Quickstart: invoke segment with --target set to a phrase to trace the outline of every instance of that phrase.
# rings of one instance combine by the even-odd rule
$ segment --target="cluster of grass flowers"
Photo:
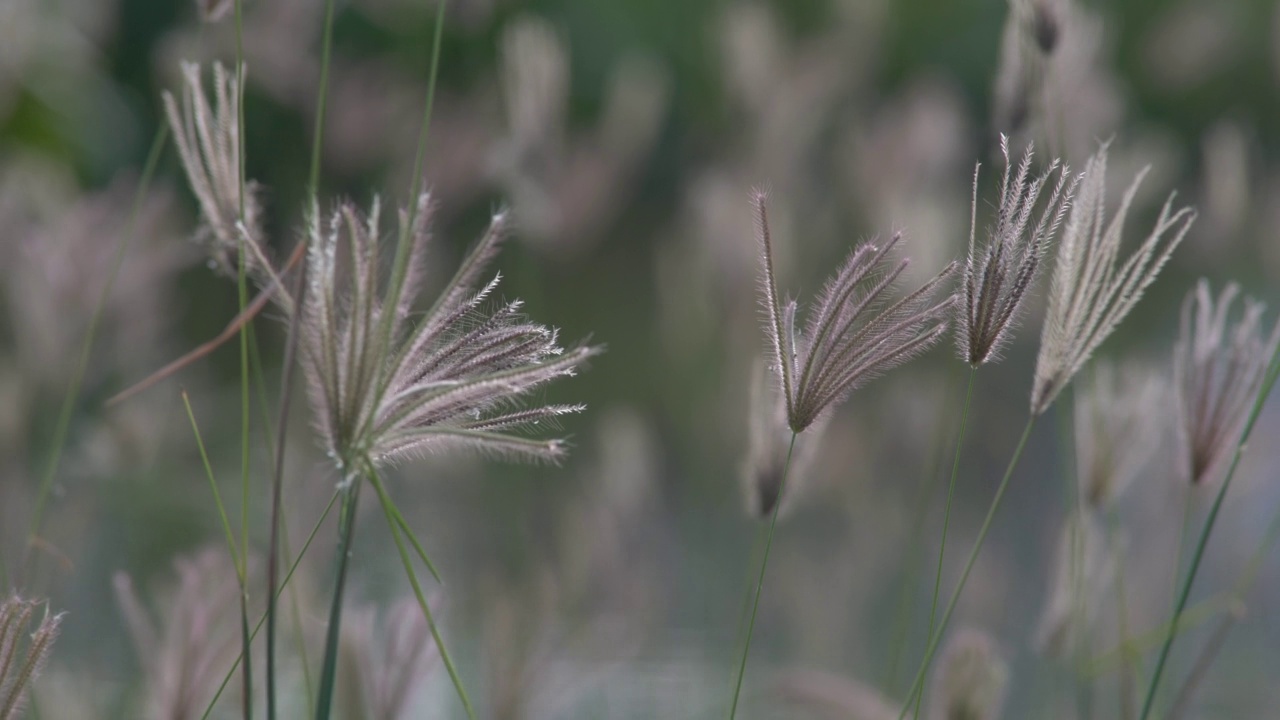
[[[306,716],[397,718],[421,711],[414,697],[443,667],[466,717],[517,712],[523,672],[559,679],[535,658],[505,658],[518,682],[487,687],[493,702],[473,703],[436,616],[452,595],[395,499],[394,468],[427,457],[464,455],[558,465],[569,452],[559,422],[586,409],[585,404],[546,402],[541,395],[554,381],[575,376],[602,347],[563,341],[557,328],[527,318],[522,301],[499,299],[502,276],[490,268],[519,223],[505,210],[496,211],[451,275],[432,268],[438,204],[421,180],[445,7],[439,4],[429,86],[411,185],[403,207],[387,212],[378,193],[366,203],[320,197],[319,176],[334,4],[327,2],[312,166],[296,248],[282,261],[274,257],[261,186],[246,177],[241,2],[200,2],[203,18],[236,17],[236,70],[213,64],[211,90],[200,64],[182,64],[181,90],[163,95],[165,119],[149,168],[170,134],[201,216],[196,238],[212,269],[237,283],[239,311],[224,334],[151,378],[167,376],[228,339],[239,336],[241,445],[239,517],[227,508],[188,393],[181,394],[227,544],[176,562],[178,583],[155,611],[137,595],[130,573],[115,574],[117,601],[143,668],[145,712],[158,717],[208,717],[238,672],[240,716]],[[729,719],[738,717],[770,557],[784,508],[798,505],[796,488],[833,436],[837,409],[871,381],[921,356],[949,337],[969,374],[953,454],[923,649],[910,686],[877,688],[816,670],[783,673],[775,688],[786,700],[841,717],[998,720],[1004,712],[1013,670],[999,641],[975,627],[948,632],[962,596],[1039,419],[1069,402],[1074,379],[1085,385],[1074,399],[1074,483],[1052,555],[1046,597],[1031,643],[1044,657],[1070,664],[1082,696],[1090,696],[1094,631],[1113,591],[1119,596],[1120,714],[1145,720],[1159,713],[1161,687],[1208,545],[1242,456],[1280,372],[1280,320],[1269,326],[1265,306],[1228,282],[1217,295],[1203,279],[1186,296],[1170,358],[1173,398],[1164,398],[1165,370],[1149,362],[1088,367],[1153,285],[1193,227],[1198,213],[1167,198],[1141,241],[1125,243],[1146,168],[1115,196],[1106,185],[1110,143],[1099,144],[1076,174],[1061,157],[1039,162],[1029,142],[1020,156],[1003,133],[996,148],[1005,165],[987,202],[974,169],[966,254],[900,290],[909,276],[903,232],[856,245],[806,308],[781,292],[767,193],[751,190],[764,348],[752,377],[744,481],[748,513],[761,522],[762,552],[747,592],[749,619],[734,663]],[[1175,434],[1178,471],[1189,488],[1216,488],[1184,576],[1178,576],[1168,622],[1147,634],[1159,654],[1145,686],[1127,620],[1118,499],[1146,476],[1166,434]],[[1053,268],[1023,426],[947,601],[940,603],[950,522],[978,369],[997,364],[1032,311],[1038,278]],[[0,605],[0,720],[21,717],[64,621],[46,603],[13,597]],[[322,478],[331,499],[298,553],[286,546],[284,481],[292,374],[302,374],[315,444],[326,459]],[[374,493],[411,591],[385,613],[349,601],[361,497]],[[269,472],[254,472],[250,438],[251,389],[266,387],[252,323],[267,304],[286,335]],[[1015,2],[1010,25],[1027,58],[1043,64],[1060,48],[1065,30],[1055,1]],[[331,586],[304,593],[293,575],[334,507],[338,509]],[[1177,717],[1220,647],[1258,570],[1255,562],[1239,580],[1228,613],[1180,689],[1169,717]],[[271,494],[264,562],[251,541],[251,482],[262,475]],[[26,551],[43,542],[38,531],[79,383],[77,376],[61,420]],[[632,538],[628,502],[585,524],[620,547]],[[568,83],[562,47],[537,50],[549,86]],[[305,620],[323,617],[319,673],[312,679]],[[1044,79],[1023,68],[1015,98],[1027,103]],[[537,185],[536,173],[512,172],[511,186]],[[613,546],[615,573],[628,573],[628,554]],[[276,647],[290,620],[295,654]],[[418,575],[422,566],[440,586],[429,593]],[[550,31],[518,41],[554,44]],[[16,586],[29,578],[26,552]],[[1262,549],[1280,534],[1280,517]]]

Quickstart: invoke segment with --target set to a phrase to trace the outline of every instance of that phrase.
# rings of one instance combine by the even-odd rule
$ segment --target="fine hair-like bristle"
[[[1103,144],[1087,163],[1058,250],[1031,397],[1031,412],[1042,414],[1095,351],[1137,303],[1187,233],[1197,214],[1188,207],[1173,210],[1173,194],[1168,197],[1150,234],[1122,265],[1118,257],[1125,218],[1147,169],[1140,171],[1125,193],[1117,212],[1108,224],[1105,220],[1107,145]]]
[[[1031,176],[1032,148],[1028,148],[1014,173],[1010,163],[1007,137],[1001,137],[1001,149],[1006,167],[1000,183],[996,220],[987,232],[987,241],[980,249],[975,238],[978,172],[975,168],[969,248],[964,269],[962,309],[956,335],[960,356],[974,368],[999,357],[1000,350],[1008,340],[1026,294],[1035,279],[1044,252],[1063,219],[1078,179],[1071,176],[1067,167],[1055,159],[1043,173],[1037,176]],[[1032,222],[1039,197],[1056,174],[1056,180],[1038,217]]]
[[[15,720],[21,716],[28,701],[31,684],[43,669],[59,633],[62,618],[61,614],[50,615],[46,604],[40,601],[25,600],[15,595],[0,605],[0,720]],[[30,626],[39,616],[34,632],[30,631]],[[29,632],[29,639],[23,642]]]
[[[583,410],[581,405],[548,405],[525,408],[512,407],[524,394],[556,378],[572,375],[599,348],[580,346],[565,351],[558,343],[557,330],[524,320],[519,300],[488,306],[500,276],[480,286],[480,276],[495,255],[507,230],[506,215],[499,213],[430,309],[414,323],[409,312],[420,291],[422,273],[419,268],[427,249],[430,202],[424,193],[407,234],[407,265],[401,282],[381,280],[378,243],[379,221],[377,203],[367,218],[349,203],[337,208],[323,227],[315,218],[311,222],[308,263],[309,287],[302,310],[301,356],[317,427],[331,456],[346,473],[365,458],[377,464],[445,449],[467,448],[501,456],[558,461],[568,448],[564,440],[524,438],[518,431],[556,426],[558,417]],[[338,265],[345,259],[348,267],[344,277]]]
[[[1244,312],[1234,324],[1227,318],[1241,288],[1230,282],[1215,301],[1207,280],[1202,279],[1187,296],[1182,306],[1180,334],[1174,350],[1174,368],[1179,410],[1179,433],[1183,446],[1182,459],[1184,475],[1194,484],[1201,484],[1216,475],[1234,448],[1265,375],[1269,362],[1280,340],[1280,320],[1268,336],[1262,321],[1265,305],[1248,297],[1244,297]]]
[[[213,65],[213,100],[206,97],[201,77],[201,66],[195,63],[182,63],[183,82],[181,108],[171,92],[163,93],[165,111],[186,176],[200,207],[204,227],[198,238],[205,247],[215,268],[224,275],[234,277],[237,273],[241,246],[245,249],[243,261],[246,273],[260,285],[277,287],[273,296],[287,312],[292,312],[292,301],[275,272],[265,249],[257,187],[253,182],[241,182],[241,132],[238,109],[240,90],[236,75],[217,63]]]
[[[948,295],[939,302],[934,296],[958,267],[954,262],[920,288],[885,306],[890,289],[909,263],[906,258],[892,264],[885,257],[901,238],[900,233],[881,246],[866,242],[854,250],[836,275],[827,281],[800,337],[796,337],[795,320],[797,309],[795,301],[779,301],[774,265],[774,256],[768,224],[765,191],[756,191],[753,196],[763,265],[762,292],[772,361],[785,397],[789,428],[798,434],[814,423],[824,412],[866,381],[924,352],[945,333],[954,298]]]

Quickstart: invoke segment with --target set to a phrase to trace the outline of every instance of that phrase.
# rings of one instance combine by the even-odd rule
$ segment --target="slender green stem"
[[[412,242],[410,231],[416,220],[418,209],[418,201],[423,182],[423,171],[439,66],[439,62],[447,0],[438,0],[426,98],[412,171],[410,194],[405,221],[401,226],[387,290],[383,306],[389,308],[398,307],[408,272],[408,264]],[[378,338],[382,345],[389,344],[396,312],[385,312],[380,323]],[[373,404],[376,408],[381,402],[384,386],[379,386]]]
[[[446,670],[470,720],[476,720],[476,713],[462,683],[460,676],[449,654],[419,582],[410,557],[401,536],[401,532],[411,536],[401,514],[392,501],[372,464],[367,464],[366,472],[379,496],[394,541],[416,598],[421,608]],[[414,544],[420,551],[420,547],[415,540]],[[425,560],[425,554],[420,553]]]
[[[312,527],[298,555],[294,559],[279,588],[276,591],[277,596],[284,591],[301,562],[308,551],[321,526],[327,518],[341,495],[341,491],[336,491],[331,497],[321,515]],[[243,656],[238,655],[224,676],[216,692],[210,700],[201,716],[201,720],[208,720],[215,706],[239,667]],[[258,620],[250,636],[251,641],[262,628],[266,621],[265,612]]]
[[[267,570],[268,605],[267,610],[266,668],[268,720],[274,720],[276,715],[275,633],[277,604],[275,598],[275,588],[278,574],[280,527],[283,520],[281,508],[283,487],[285,449],[287,437],[294,361],[298,340],[299,313],[306,287],[305,282],[306,267],[304,263],[298,272],[294,288],[295,310],[289,320],[283,364],[274,461]]]
[[[780,481],[777,500],[775,501],[756,585],[756,590],[745,641],[741,656],[729,718],[733,720],[738,704],[761,595],[768,561],[780,507],[783,505],[786,483],[798,433],[793,432],[790,442]]]
[[[336,574],[325,645],[315,716],[316,720],[328,720],[331,712],[333,691],[336,679],[336,670],[342,610],[346,580],[356,519],[356,510],[359,491],[363,479],[356,472],[352,472],[344,479],[349,485],[343,492],[342,508],[338,528],[339,538],[335,558]]]
[[[334,0],[325,0],[325,18],[323,27],[321,63],[318,96],[308,188],[309,194],[313,199],[318,197],[321,162],[322,141],[327,101],[329,72],[330,68],[335,4]]]
[[[950,432],[949,424],[940,420],[950,415],[951,410],[949,402],[939,414],[940,421],[936,425],[936,437],[932,445],[934,449],[931,462],[920,484],[913,506],[914,519],[907,535],[908,541],[900,588],[893,621],[891,657],[883,685],[887,696],[896,696],[898,674],[910,629],[910,618],[914,609],[913,598],[919,585],[918,570],[922,563],[924,543],[921,538],[934,492],[941,479],[941,470],[945,453],[943,447]],[[949,401],[952,396],[953,382],[948,382],[943,395]]]
[[[1207,676],[1210,668],[1225,644],[1228,635],[1231,629],[1244,616],[1244,606],[1239,604],[1224,615],[1203,647],[1186,679],[1178,692],[1167,716],[1167,720],[1183,720],[1190,708],[1192,699],[1196,690]]]
[[[1172,569],[1172,582],[1170,596],[1170,611],[1177,596],[1177,591],[1182,575],[1182,564],[1185,550],[1186,540],[1191,522],[1193,503],[1196,488],[1188,485],[1185,489],[1182,518],[1176,545],[1174,561]]]
[[[32,543],[39,535],[46,505],[59,467],[61,456],[68,437],[71,418],[78,400],[104,310],[135,231],[138,218],[168,136],[168,125],[162,122],[158,127],[144,165],[120,242],[89,321],[82,347],[60,410],[51,445],[50,455],[41,479],[33,509],[31,523],[20,569],[18,585],[22,585]],[[0,585],[7,585],[8,572],[0,552]]]
[[[742,645],[745,640],[745,630],[754,595],[751,580],[755,573],[763,550],[763,541],[767,530],[763,527],[759,527],[753,538],[748,563],[746,576],[743,580],[744,592],[735,630],[733,651],[735,658],[742,650]]]
[[[435,581],[443,587],[444,583],[439,572],[416,536],[412,531],[407,521],[395,505],[391,504],[387,509],[392,513],[395,523],[399,526],[400,530],[409,541]]]
[[[971,366],[960,422],[956,440],[951,475],[949,480],[947,498],[945,505],[941,539],[930,608],[927,637],[932,637],[936,618],[936,613],[944,563],[945,550],[949,526],[949,522],[954,496],[965,432],[978,366]],[[923,681],[915,695],[914,717],[918,718],[920,713],[924,686]]]
[[[240,545],[242,573],[241,594],[241,621],[243,652],[243,716],[245,720],[251,720],[253,704],[252,699],[251,642],[248,627],[248,588],[243,579],[244,569],[247,565],[250,485],[250,386],[248,352],[248,330],[252,322],[251,318],[240,329],[241,401],[241,437],[242,451],[241,474],[241,541]],[[237,75],[236,101],[237,117],[237,156],[239,179],[237,184],[238,198],[238,218],[242,226],[245,218],[245,174],[244,71],[242,0],[235,0],[236,71]],[[237,282],[238,311],[243,313],[248,303],[246,234],[242,230],[238,247]]]
[[[213,494],[221,523],[226,537],[227,546],[237,574],[237,579],[243,587],[245,577],[241,557],[231,525],[213,472],[211,467],[203,440],[189,400],[188,394],[183,390],[181,395],[195,438],[203,466]]]
[[[1033,414],[1029,416],[1028,420],[982,524],[957,586],[953,592],[937,629],[930,639],[924,658],[908,693],[908,698],[914,698],[915,694],[923,687],[927,670],[937,650],[940,641],[946,629],[991,526],[995,515],[1000,506],[1015,468],[1024,450],[1037,416]],[[903,720],[912,706],[910,699],[901,709],[898,720]]]
[[[1175,637],[1179,618],[1185,609],[1208,542],[1227,493],[1248,443],[1251,433],[1280,372],[1280,345],[1278,345],[1268,363],[1268,370],[1238,441],[1229,467],[1202,528],[1185,580],[1180,591],[1170,627],[1162,646],[1140,715],[1140,720],[1147,720],[1152,710],[1157,690]]]

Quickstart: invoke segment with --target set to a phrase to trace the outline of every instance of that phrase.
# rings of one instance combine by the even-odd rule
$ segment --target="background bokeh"
[[[547,398],[590,405],[564,424],[575,450],[563,467],[528,467],[463,456],[406,463],[390,473],[393,492],[448,583],[436,591],[453,649],[485,717],[718,717],[727,702],[747,580],[758,559],[761,525],[747,515],[743,489],[752,366],[763,353],[750,189],[768,186],[781,285],[806,299],[857,241],[903,229],[916,282],[965,251],[974,163],[980,163],[979,226],[988,215],[999,167],[998,132],[1079,168],[1101,141],[1111,140],[1111,190],[1118,195],[1142,166],[1150,165],[1127,231],[1144,234],[1170,190],[1200,214],[1171,264],[1100,354],[1167,374],[1183,296],[1200,276],[1276,303],[1280,270],[1280,4],[1263,0],[1046,1],[1062,25],[1051,55],[1031,57],[1004,0],[815,0],[764,2],[458,0],[448,8],[425,174],[436,201],[434,273],[445,278],[496,207],[511,206],[519,229],[499,260],[505,297],[524,299],[531,317],[608,348],[583,375],[547,390]],[[212,273],[191,241],[198,215],[174,151],[166,149],[103,313],[37,540],[27,534],[85,332],[112,267],[150,142],[163,119],[161,91],[179,89],[181,60],[235,63],[233,20],[202,22],[198,3],[155,0],[3,0],[0,11],[0,554],[16,587],[70,613],[37,703],[42,717],[137,717],[156,663],[127,631],[124,584],[156,618],[175,600],[176,558],[233,583],[230,566],[217,564],[223,535],[180,394],[187,391],[228,506],[239,509],[239,354],[234,342],[144,394],[107,408],[108,397],[220,331],[237,312],[235,285]],[[749,717],[808,717],[784,696],[789,677],[822,671],[900,699],[921,655],[949,461],[966,373],[947,345],[861,389],[837,413],[780,522],[748,673]],[[989,632],[1011,667],[1003,718],[1118,717],[1116,673],[1103,673],[1086,699],[1069,664],[1038,654],[1034,641],[1058,537],[1074,495],[1070,392],[1038,427],[958,610],[957,624]],[[435,3],[411,0],[339,0],[320,199],[405,201],[430,60]],[[317,0],[245,0],[247,174],[265,188],[267,226],[278,258],[299,240],[316,103],[323,4]],[[1005,358],[978,374],[944,575],[944,590],[953,583],[1024,420],[1043,307],[1043,280]],[[1189,489],[1180,478],[1171,432],[1117,511],[1131,633],[1166,619],[1185,506],[1198,529],[1214,488]],[[1278,705],[1280,564],[1268,561],[1191,712],[1203,718],[1265,717]],[[1234,583],[1280,507],[1280,411],[1265,412],[1226,505],[1193,599],[1207,598]],[[308,426],[300,392],[287,454],[286,514],[295,551],[328,501],[336,480]],[[384,607],[409,592],[385,527],[372,501],[360,518],[352,596],[356,603]],[[308,638],[323,633],[334,529],[322,526],[299,579],[298,627]],[[269,468],[264,414],[255,407],[250,536],[259,555],[265,547]],[[271,423],[279,387],[283,324],[268,316],[255,322]],[[446,677],[432,672],[413,717],[459,716]],[[1168,683],[1171,697],[1216,623],[1203,622],[1178,643]],[[1095,654],[1115,646],[1117,612],[1107,603],[1091,634]],[[218,622],[238,623],[235,603],[206,607]]]

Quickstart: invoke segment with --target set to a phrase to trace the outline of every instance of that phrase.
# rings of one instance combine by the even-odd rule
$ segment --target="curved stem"
[[[738,704],[761,594],[779,510],[783,503],[786,483],[798,432],[793,432],[779,485],[778,496],[775,502],[763,554],[756,586],[756,591],[738,671],[729,719],[734,720]]]
[[[375,469],[370,464],[365,471],[378,494],[395,544],[415,596],[419,604],[443,663],[469,719],[476,720],[477,716],[454,663],[447,649],[421,587],[401,534],[412,536],[400,513],[392,501]],[[420,546],[415,539],[413,544],[421,551]],[[425,554],[420,555],[428,565]]]
[[[1139,720],[1147,720],[1153,707],[1155,695],[1175,637],[1179,619],[1186,607],[1195,578],[1202,560],[1204,551],[1231,482],[1234,476],[1253,429],[1280,371],[1280,346],[1277,346],[1269,363],[1268,370],[1238,442],[1229,468],[1207,517],[1200,536],[1167,633],[1155,668]]]
[[[949,482],[940,546],[930,609],[927,637],[932,637],[935,623],[938,600],[951,510],[953,503],[956,482],[967,422],[978,366],[971,366],[954,454],[952,471]],[[914,717],[919,717],[923,693],[923,682],[915,695]]]
[[[991,526],[994,517],[1001,503],[1013,472],[1024,450],[1037,416],[1033,414],[1029,417],[1027,422],[981,527],[956,588],[952,594],[937,630],[930,639],[925,655],[914,681],[908,692],[908,699],[913,698],[923,687],[928,668],[936,652],[940,640],[945,631]],[[910,699],[903,707],[898,716],[898,720],[903,720],[912,706]]]
[[[1182,586],[1169,628],[1159,656],[1140,716],[1140,720],[1147,720],[1151,712],[1155,697],[1172,645],[1177,633],[1178,622],[1189,600],[1190,593],[1206,547],[1224,500],[1256,422],[1280,372],[1280,345],[1277,345],[1268,364],[1268,369],[1257,395],[1249,416],[1243,428],[1228,470],[1204,524],[1185,580]]]
[[[344,491],[339,522],[339,539],[335,558],[336,568],[336,578],[330,613],[315,716],[316,720],[329,720],[335,679],[342,609],[346,577],[353,536],[358,495],[362,478],[354,474],[347,480],[352,484]]]

